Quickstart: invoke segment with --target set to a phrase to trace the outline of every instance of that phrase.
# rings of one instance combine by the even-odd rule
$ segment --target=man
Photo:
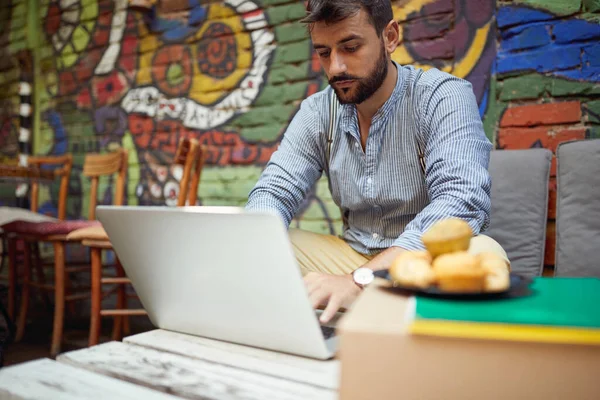
[[[450,217],[460,218],[468,222],[476,236],[472,240],[470,252],[495,251],[508,261],[506,254],[494,240],[480,234],[489,224],[491,180],[487,170],[492,146],[484,133],[475,98],[470,83],[434,69],[426,72],[392,62],[391,57],[399,42],[399,29],[388,0],[309,0],[305,19],[316,51],[331,86],[304,100],[258,182],[249,195],[247,210],[276,212],[288,226],[308,192],[324,171],[328,174],[333,199],[343,212],[344,228],[341,238],[290,229],[290,236],[313,306],[327,305],[321,317],[322,322],[328,322],[340,307],[349,307],[362,290],[365,273],[388,268],[401,251],[424,249],[420,236],[437,221]],[[331,90],[335,91],[339,103],[338,124],[329,153],[327,139]],[[418,149],[422,149],[424,165],[421,169]]]

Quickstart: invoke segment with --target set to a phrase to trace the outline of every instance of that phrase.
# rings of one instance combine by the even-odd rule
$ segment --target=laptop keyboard
[[[335,328],[326,326],[321,326],[321,328],[324,339],[328,339],[334,336],[335,334]]]

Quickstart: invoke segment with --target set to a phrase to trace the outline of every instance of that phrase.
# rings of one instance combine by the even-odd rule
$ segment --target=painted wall
[[[4,0],[0,6],[0,154],[14,157],[18,151],[19,125],[19,66],[15,57],[30,47],[37,67],[34,112],[39,121],[32,135],[34,154],[73,153],[77,159],[69,194],[69,217],[85,216],[88,199],[87,181],[79,176],[85,152],[106,151],[118,146],[130,149],[127,204],[175,204],[179,171],[168,166],[180,136],[192,136],[210,147],[197,202],[207,205],[243,205],[261,170],[274,150],[301,100],[326,86],[305,29],[297,22],[305,14],[303,1],[279,0],[231,0],[208,2],[197,0],[157,1],[152,13],[144,15],[127,9],[127,0],[40,0],[35,41],[27,37],[27,0]],[[600,137],[600,0],[395,0],[394,13],[401,26],[403,45],[393,54],[396,61],[426,68],[436,67],[472,82],[488,137],[500,148],[556,147],[559,141]],[[339,210],[330,200],[326,182],[319,182],[294,224],[318,232],[339,232]],[[44,212],[55,213],[56,187],[42,192]],[[14,203],[14,186],[0,189],[0,203]],[[553,264],[553,226],[550,222],[546,264]],[[103,202],[111,202],[112,188],[108,180],[102,186]],[[555,189],[554,168],[550,185]]]

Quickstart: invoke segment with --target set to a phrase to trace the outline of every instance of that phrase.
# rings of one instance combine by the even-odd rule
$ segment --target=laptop
[[[337,344],[336,336],[328,337],[332,329],[322,329],[315,311],[312,307],[284,225],[277,215],[266,213],[249,212],[237,207],[169,207],[97,206],[97,217],[105,229],[120,261],[152,323],[162,329],[319,359],[333,358]]]

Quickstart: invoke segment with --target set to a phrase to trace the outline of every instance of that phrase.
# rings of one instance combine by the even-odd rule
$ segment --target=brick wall
[[[555,151],[560,142],[600,137],[600,13],[600,1],[553,1],[531,0],[526,2],[501,2],[497,13],[499,45],[497,54],[495,83],[492,90],[494,102],[488,107],[488,115],[492,116],[497,147],[503,149],[517,149],[535,147],[543,147]],[[549,210],[545,264],[549,271],[554,264],[555,244],[556,188],[556,158],[552,163],[550,183]]]
[[[180,136],[197,137],[209,147],[210,153],[198,196],[200,205],[242,205],[302,99],[326,86],[305,30],[297,21],[305,14],[303,0],[154,1],[152,14],[129,11],[126,0],[40,0],[40,7],[26,7],[28,0],[4,0],[0,6],[0,154],[15,157],[19,130],[18,106],[19,52],[30,50],[38,70],[34,113],[39,120],[32,137],[35,154],[74,153],[76,162],[69,193],[69,217],[84,216],[88,200],[87,181],[80,176],[84,152],[105,151],[121,145],[131,151],[127,196],[128,204],[172,204],[176,196],[178,173],[167,165]],[[556,147],[560,141],[600,136],[600,15],[599,0],[397,0],[393,2],[395,18],[400,22],[403,42],[393,57],[397,62],[427,68],[436,67],[472,82],[488,137],[500,148]],[[320,181],[293,224],[317,232],[339,232],[339,211],[330,200],[326,182]],[[56,187],[42,191],[42,211],[55,213]],[[0,203],[12,203],[14,187],[1,185]],[[547,265],[553,265],[553,223],[549,224]],[[27,40],[27,18],[37,24],[38,40]],[[112,187],[106,180],[101,188],[102,202],[111,201]],[[550,219],[554,219],[554,199],[551,195]]]

